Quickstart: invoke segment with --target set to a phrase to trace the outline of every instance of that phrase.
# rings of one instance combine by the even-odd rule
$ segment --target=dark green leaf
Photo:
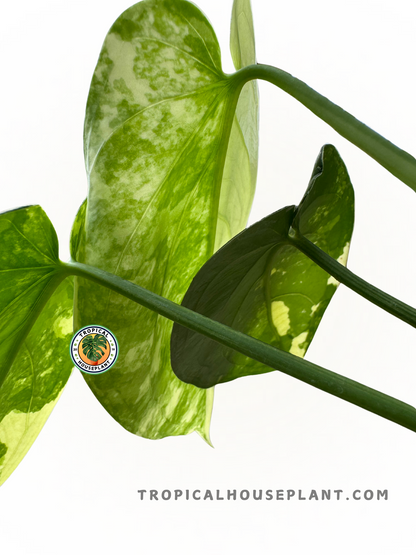
[[[78,261],[106,270],[177,302],[181,301],[195,273],[217,248],[245,226],[253,197],[257,163],[257,99],[255,85],[248,85],[235,118],[239,87],[222,71],[218,43],[210,24],[196,6],[183,0],[150,0],[135,5],[120,16],[107,35],[92,81],[87,107],[85,130],[86,165],[89,179],[88,202],[84,219],[81,208],[74,227],[72,257]],[[172,323],[114,293],[76,278],[75,322],[77,329],[92,322],[108,327],[117,337],[120,353],[117,363],[108,373],[84,377],[98,399],[116,420],[133,433],[151,438],[190,433],[195,430],[208,439],[213,392],[202,391],[178,381],[171,370],[169,341]],[[253,34],[243,31],[244,40],[248,40],[254,57]],[[255,58],[247,56],[243,63],[253,63]],[[233,18],[234,27],[242,24]],[[251,8],[244,3],[245,12]]]
[[[58,258],[58,242],[52,225],[40,206],[31,206],[0,214],[0,442],[0,484],[10,475],[24,456],[42,428],[54,406],[70,374],[72,366],[68,349],[73,329],[72,320],[73,287],[72,280],[68,279],[61,283],[65,275]]]
[[[290,231],[292,226],[332,257],[345,265],[348,253],[354,221],[354,194],[346,168],[335,148],[327,144],[322,150],[317,160],[308,189],[298,208],[293,206],[282,209],[252,226],[230,241],[207,262],[194,279],[182,303],[186,307],[295,355],[304,356],[338,283],[290,243]],[[201,387],[208,387],[246,375],[267,372],[271,369],[196,333],[175,324],[172,332],[171,349],[173,370],[180,379]]]

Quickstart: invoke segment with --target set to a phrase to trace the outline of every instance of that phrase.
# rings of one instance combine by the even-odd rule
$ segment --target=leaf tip
[[[198,435],[211,447],[214,449],[215,448],[211,440],[209,430],[197,430]]]

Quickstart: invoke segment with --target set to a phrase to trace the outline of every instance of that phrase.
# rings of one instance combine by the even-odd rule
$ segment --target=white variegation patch
[[[351,243],[347,242],[343,249],[343,253],[338,257],[337,261],[343,265],[346,266],[347,261],[349,252],[350,244]]]
[[[168,402],[165,407],[165,409],[166,417],[169,418],[171,416],[175,409],[181,397],[182,393],[182,391],[178,388],[173,390],[172,391],[172,392]]]
[[[350,244],[351,243],[347,242],[343,249],[343,251],[341,255],[337,258],[337,262],[338,262],[343,265],[346,266],[349,252]],[[339,285],[341,283],[332,276],[330,276],[327,281],[327,285],[335,285],[337,288]]]
[[[280,336],[285,336],[290,328],[289,308],[285,304],[283,301],[273,301],[271,305],[271,314],[273,323],[277,331]]]
[[[8,478],[22,460],[37,437],[57,402],[60,396],[60,393],[57,398],[44,406],[39,412],[27,412],[13,411],[6,415],[0,423],[0,442],[6,445],[7,451],[2,459],[0,459],[0,485]]]
[[[315,304],[317,305],[312,305],[311,310],[311,317],[314,314],[319,307],[320,305],[320,303]]]
[[[55,321],[53,329],[55,335],[59,338],[65,338],[69,334],[73,333],[73,319],[72,315],[66,318],[64,317],[59,319]]]
[[[290,350],[289,352],[299,357],[303,357],[304,356],[306,351],[306,347],[300,347],[300,345],[304,344],[307,338],[309,332],[307,331],[306,331],[293,338]]]

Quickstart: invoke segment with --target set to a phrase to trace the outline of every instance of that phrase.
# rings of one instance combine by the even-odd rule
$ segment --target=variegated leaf
[[[328,144],[322,150],[317,160],[308,189],[298,208],[291,206],[274,213],[249,228],[230,241],[205,264],[194,279],[183,300],[183,305],[235,329],[300,357],[304,356],[338,284],[334,279],[291,244],[290,233],[292,226],[329,255],[345,265],[347,258],[354,222],[354,193],[346,168],[335,148]],[[192,331],[174,324],[171,343],[172,366],[178,378],[201,387],[208,387],[243,376],[268,372],[270,368]]]
[[[73,331],[72,320],[73,288],[72,278],[62,281],[66,274],[58,258],[58,245],[55,232],[48,218],[39,206],[30,206],[1,214],[0,219],[0,442],[0,484],[6,480],[25,455],[42,428],[53,408],[71,372],[72,364],[69,355],[69,343]]]
[[[233,80],[222,72],[218,43],[210,24],[196,6],[183,0],[149,0],[135,5],[120,16],[108,33],[92,81],[85,122],[85,154],[89,184],[88,201],[84,221],[81,213],[77,219],[73,255],[76,260],[105,270],[138,284],[179,303],[195,273],[221,244],[243,228],[247,220],[253,195],[257,163],[257,99],[255,86],[250,85],[234,118],[239,89]],[[77,279],[75,311],[76,328],[93,323],[107,327],[116,335],[120,348],[119,360],[109,373],[85,378],[97,398],[116,420],[133,433],[150,438],[190,433],[195,430],[208,439],[213,394],[182,383],[171,373],[169,345],[171,322],[112,292]],[[252,35],[243,32],[244,40],[250,40],[252,55],[247,61],[254,62],[254,45]],[[234,17],[233,26],[242,26]]]

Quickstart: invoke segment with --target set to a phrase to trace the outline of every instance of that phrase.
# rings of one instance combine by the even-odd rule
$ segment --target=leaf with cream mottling
[[[336,281],[291,244],[290,231],[294,228],[325,252],[345,265],[347,258],[354,222],[354,193],[346,168],[335,148],[329,144],[322,149],[315,165],[309,186],[299,207],[287,207],[265,218],[238,235],[217,252],[203,267],[194,279],[182,303],[186,307],[288,352],[303,357],[314,335],[324,313],[338,285]],[[269,367],[263,365],[190,330],[174,324],[171,342],[172,367],[177,376],[186,382],[205,388],[243,376],[271,371]]]
[[[58,242],[52,225],[40,206],[30,206],[0,214],[0,243],[2,247],[0,254],[0,484],[4,482],[23,458],[42,428],[53,408],[70,374],[72,366],[68,350],[70,339],[73,331],[72,320],[73,286],[71,278],[62,282],[66,274],[58,258]]]
[[[222,72],[218,42],[210,25],[196,6],[183,0],[149,0],[135,5],[121,15],[107,34],[92,81],[85,120],[85,153],[89,187],[85,219],[80,212],[76,219],[73,258],[117,275],[177,302],[181,301],[195,273],[220,245],[245,227],[252,201],[257,165],[257,96],[255,86],[248,84],[234,117],[241,85]],[[203,391],[178,381],[171,370],[169,341],[172,323],[115,293],[76,278],[74,315],[77,329],[92,322],[108,327],[116,336],[120,347],[119,359],[111,372],[94,376],[84,376],[95,395],[112,416],[128,430],[143,437],[158,438],[197,431],[208,439],[213,391]],[[252,34],[243,33],[244,40],[251,40],[251,54],[245,63],[254,62],[254,44]],[[233,25],[242,26],[233,15]],[[244,10],[249,10],[249,4],[244,2]]]

